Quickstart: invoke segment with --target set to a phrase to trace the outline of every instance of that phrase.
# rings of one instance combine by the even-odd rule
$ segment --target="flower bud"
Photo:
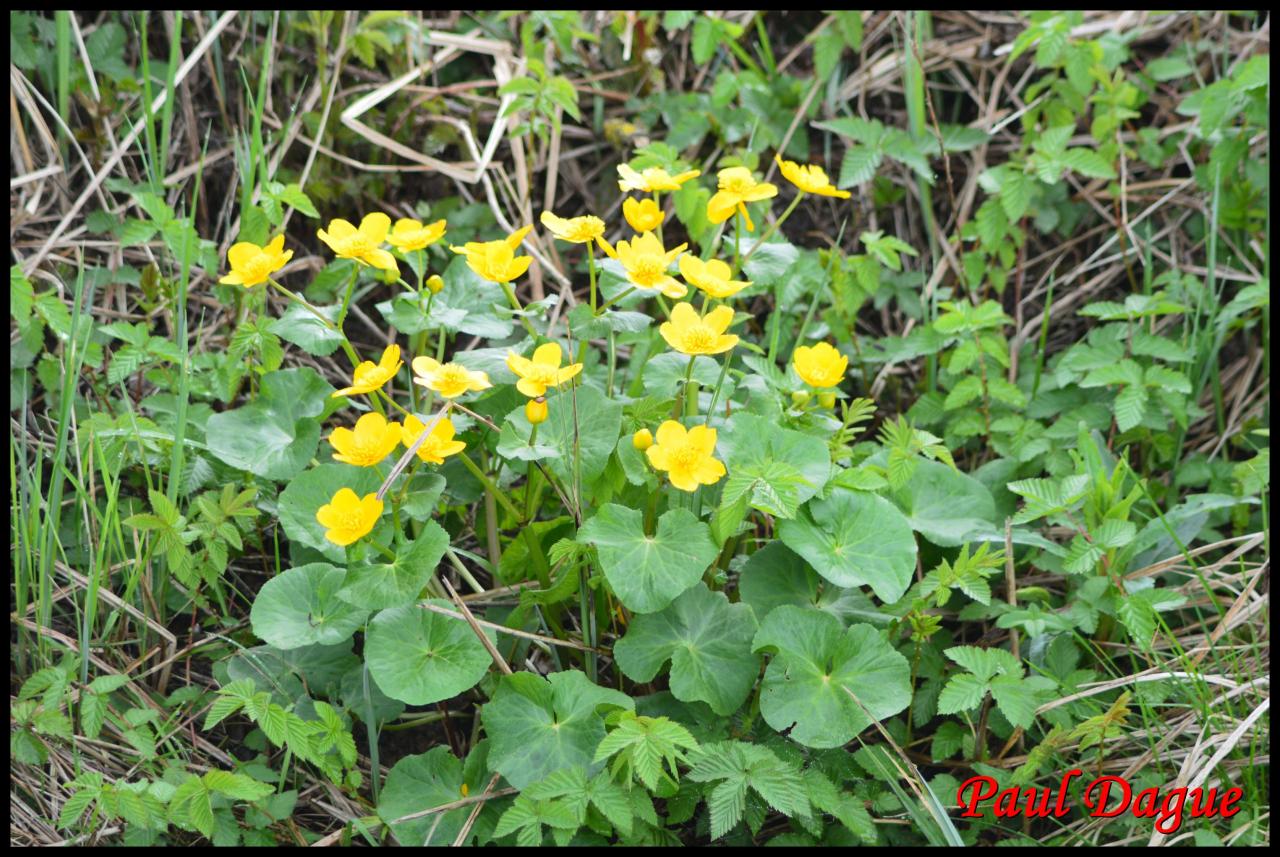
[[[444,285],[442,278],[438,275],[431,275],[426,281],[425,286],[434,294],[438,293],[443,289]]]
[[[541,396],[530,400],[526,403],[525,410],[526,417],[532,425],[536,425],[546,421],[548,414],[548,408],[545,397]]]
[[[811,393],[807,390],[797,390],[792,392],[791,397],[792,404],[796,407],[801,408],[805,406],[811,399]]]
[[[828,409],[833,409],[835,405],[836,395],[834,391],[823,391],[818,394],[818,401],[821,408]]]
[[[653,436],[649,429],[643,428],[634,433],[633,438],[633,446],[638,450],[642,452],[648,449],[654,442]]]

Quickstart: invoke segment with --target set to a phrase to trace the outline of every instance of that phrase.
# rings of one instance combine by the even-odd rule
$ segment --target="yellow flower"
[[[733,320],[734,310],[726,305],[719,305],[705,316],[700,317],[689,302],[681,302],[673,307],[671,320],[662,324],[658,330],[672,348],[686,355],[705,355],[722,353],[733,348],[739,339],[738,335],[725,335],[725,331]]]
[[[558,239],[572,243],[590,243],[594,241],[601,241],[601,248],[605,246],[601,240],[605,230],[605,224],[600,218],[590,215],[586,215],[567,219],[559,217],[552,212],[544,211],[540,218],[542,224]]]
[[[375,466],[395,449],[400,440],[400,424],[388,421],[380,414],[372,412],[365,414],[358,419],[353,430],[345,427],[335,428],[328,440],[336,451],[332,457],[336,460],[359,466]]]
[[[746,203],[759,201],[775,197],[778,191],[777,187],[770,183],[756,181],[750,170],[745,167],[731,167],[718,171],[718,192],[709,199],[707,207],[708,220],[714,224],[725,222],[737,211],[742,214],[747,231],[754,231],[753,225],[746,208]]]
[[[679,190],[683,183],[700,175],[700,171],[694,170],[683,172],[673,176],[662,168],[652,167],[638,172],[627,164],[619,164],[617,168],[620,179],[618,183],[621,191],[659,192]]]
[[[434,274],[427,278],[425,285],[434,295],[438,293],[444,288],[444,283],[440,275],[434,275]]]
[[[500,283],[511,283],[526,272],[533,259],[529,256],[515,256],[515,251],[533,227],[527,226],[513,233],[505,239],[486,242],[469,242],[462,247],[449,246],[453,252],[465,255],[468,266],[480,277],[491,282]]]
[[[386,239],[392,246],[404,252],[420,250],[436,242],[444,236],[447,226],[446,221],[442,219],[428,225],[424,225],[418,220],[403,218],[396,221],[393,229]]]
[[[284,235],[279,235],[265,246],[261,246],[248,242],[238,242],[230,247],[227,257],[232,270],[218,281],[223,284],[240,285],[251,287],[265,282],[271,274],[283,267],[292,258],[293,250],[283,251]]]
[[[548,387],[555,387],[575,377],[582,370],[582,364],[577,363],[561,368],[562,352],[559,344],[553,342],[540,345],[533,353],[532,360],[509,351],[506,361],[507,365],[520,379],[517,383],[517,390],[524,395],[533,398],[544,396]]]
[[[775,160],[785,178],[803,192],[845,199],[850,198],[851,192],[837,189],[830,181],[824,170],[820,166],[812,165],[801,165],[796,162],[782,160],[779,155],[775,154]]]
[[[717,436],[716,430],[703,425],[698,425],[686,431],[683,425],[673,420],[667,420],[659,427],[656,436],[656,443],[646,449],[645,453],[653,467],[657,470],[666,472],[673,486],[687,492],[695,491],[700,484],[710,485],[720,480],[727,473],[724,464],[713,457]]]
[[[337,391],[331,397],[338,397],[373,392],[379,389],[395,375],[403,364],[400,358],[400,347],[394,344],[388,346],[384,351],[378,364],[368,361],[363,361],[355,368],[351,386]]]
[[[430,434],[417,451],[418,458],[427,463],[444,464],[444,458],[461,452],[466,446],[465,442],[454,440],[456,429],[450,418],[444,417],[436,422]],[[406,449],[411,448],[427,427],[416,416],[407,416],[401,429],[401,439]]]
[[[460,396],[469,391],[479,391],[492,386],[485,371],[472,371],[457,363],[442,364],[430,357],[418,357],[411,361],[416,383],[440,394],[443,398],[450,399]]]
[[[657,290],[666,296],[675,299],[685,297],[688,288],[668,274],[668,268],[687,247],[684,243],[669,251],[665,250],[657,237],[651,232],[646,232],[630,241],[620,241],[615,248],[603,243],[605,252],[622,264],[631,283],[640,289]]]
[[[679,258],[680,272],[687,282],[714,298],[724,300],[734,295],[751,284],[751,281],[736,281],[730,279],[731,269],[729,265],[719,260],[712,259],[705,262],[691,254],[687,253]]]
[[[382,512],[384,507],[383,501],[377,499],[376,493],[370,493],[360,498],[349,488],[341,488],[332,498],[329,504],[321,506],[316,513],[316,520],[326,528],[325,538],[341,546],[349,545],[371,532]]]
[[[821,342],[814,346],[800,346],[795,349],[793,356],[793,362],[797,373],[805,383],[817,388],[836,387],[842,380],[848,365],[848,357],[839,353],[836,349],[826,342]]]
[[[623,204],[622,210],[627,223],[638,233],[655,230],[664,222],[665,214],[653,199],[647,198],[638,201],[634,198],[628,197]]]
[[[391,223],[387,214],[377,212],[364,216],[358,228],[344,219],[331,219],[328,231],[319,228],[317,236],[328,245],[339,258],[349,258],[366,265],[389,271],[399,270],[395,257],[379,246],[386,240]]]
[[[648,428],[643,428],[636,431],[633,435],[633,445],[635,449],[643,452],[652,446],[654,442],[653,435]]]
[[[525,408],[525,416],[532,426],[542,423],[547,419],[549,410],[545,397],[540,396],[527,401]]]

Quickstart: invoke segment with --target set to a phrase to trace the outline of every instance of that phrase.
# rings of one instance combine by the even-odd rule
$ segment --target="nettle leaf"
[[[709,564],[715,560],[719,552],[711,537],[710,528],[685,508],[670,509],[658,518],[656,534],[649,536],[643,530],[643,512],[607,503],[578,532],[578,541],[596,546],[605,577],[623,605],[637,613],[652,613],[666,608],[677,596],[697,583]]]
[[[264,376],[258,398],[245,407],[214,414],[207,419],[205,431],[210,452],[225,463],[267,479],[282,481],[291,479],[304,469],[316,452],[320,437],[320,418],[334,389],[314,370],[308,366],[271,372]]]
[[[603,708],[634,710],[634,701],[623,693],[595,685],[579,670],[551,673],[547,678],[524,672],[502,677],[491,701],[481,709],[483,725],[492,743],[489,753],[490,768],[500,773],[515,787],[522,789],[563,768],[586,766],[589,775],[594,775],[602,763],[591,763],[595,750],[605,736]]]
[[[292,480],[278,496],[278,516],[285,533],[290,539],[320,552],[325,558],[339,564],[346,561],[346,549],[325,539],[325,527],[316,520],[316,512],[322,506],[329,503],[336,492],[345,487],[349,488],[361,497],[378,490],[383,478],[377,468],[361,467],[339,462],[321,464],[302,473]]]
[[[856,620],[887,625],[891,618],[877,610],[869,597],[859,590],[839,587],[824,580],[801,558],[780,541],[772,541],[748,559],[739,577],[738,588],[741,599],[752,607],[758,620],[762,620],[774,609],[785,604],[822,611],[835,617],[845,626]]]
[[[492,662],[488,651],[465,620],[422,609],[415,605],[384,610],[371,621],[366,639],[365,656],[370,675],[387,696],[414,705],[425,705],[451,698],[475,686],[484,676]],[[443,599],[430,599],[426,603],[454,611],[453,604]],[[491,641],[497,641],[494,633],[486,629],[485,633]]]
[[[996,519],[995,503],[989,490],[976,479],[937,462],[922,461],[904,485],[887,496],[906,516],[911,528],[935,544],[946,547],[959,547],[972,532],[990,529]]]
[[[730,604],[724,593],[711,591],[701,582],[683,593],[662,612],[634,617],[624,637],[615,643],[613,651],[619,667],[634,682],[651,682],[666,662],[670,660],[670,690],[678,700],[707,702],[718,715],[730,715],[746,700],[759,670],[759,658],[746,655],[758,625],[751,608],[745,604]]]
[[[904,710],[911,702],[910,667],[905,657],[894,650],[880,630],[862,623],[845,630],[834,616],[785,604],[769,612],[754,639],[752,650],[772,652],[760,695],[760,712],[771,727],[803,745],[816,748],[838,747],[848,742],[872,723],[866,712],[881,720]],[[848,695],[855,694],[862,708]]]
[[[718,840],[742,820],[747,809],[748,787],[774,809],[788,816],[810,816],[809,793],[797,764],[783,760],[769,748],[740,742],[722,742],[707,745],[696,751],[691,757],[692,767],[687,776],[690,781],[705,783],[722,781],[709,792],[707,803],[711,818],[711,837]]]
[[[463,763],[444,746],[436,746],[426,753],[401,758],[389,772],[380,795],[377,809],[378,815],[388,825],[399,843],[404,846],[445,845],[451,844],[465,823],[473,807],[467,806],[396,823],[399,818],[457,801],[469,793],[477,793],[484,788],[483,773],[478,765],[472,770],[464,770]]]
[[[413,542],[399,546],[394,563],[378,563],[356,567],[349,570],[343,585],[337,594],[343,601],[371,610],[405,606],[414,603],[432,576],[449,543],[449,536],[435,521],[429,520],[424,523],[422,533]]]
[[[886,603],[896,602],[906,592],[916,565],[917,546],[909,522],[892,503],[876,495],[840,489],[832,492],[828,499],[811,501],[796,519],[779,521],[778,537],[830,582],[843,587],[869,585],[878,597]]]
[[[286,650],[314,644],[333,645],[346,641],[365,621],[369,611],[340,600],[337,596],[347,572],[325,563],[313,563],[288,570],[267,582],[256,596],[251,611],[251,622],[255,634],[271,645]]]
[[[780,428],[774,421],[748,413],[737,413],[728,422],[718,438],[718,444],[731,473],[742,470],[750,473],[760,481],[753,489],[751,504],[775,516],[788,511],[794,516],[794,505],[805,502],[819,493],[830,477],[832,468],[826,443],[815,436]],[[786,502],[793,495],[794,503]]]

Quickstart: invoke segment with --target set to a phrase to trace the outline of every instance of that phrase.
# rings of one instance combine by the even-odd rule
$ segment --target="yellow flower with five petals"
[[[717,482],[727,473],[724,464],[713,457],[717,438],[717,431],[702,424],[687,430],[680,422],[669,420],[659,425],[654,443],[644,450],[651,465],[657,470],[666,472],[671,484],[678,489],[687,492],[695,491],[699,485],[709,485]]]
[[[355,369],[353,373],[352,385],[335,392],[331,397],[337,397],[371,393],[379,389],[395,376],[403,362],[400,358],[400,347],[393,344],[386,347],[377,365],[371,361],[363,361]]]
[[[714,224],[722,223],[730,218],[736,211],[742,215],[747,231],[755,231],[745,204],[769,199],[777,195],[778,190],[776,186],[770,183],[757,181],[750,170],[745,167],[731,167],[720,170],[718,174],[718,191],[708,200],[707,209],[708,220]]]
[[[751,285],[751,281],[738,281],[730,279],[732,271],[729,265],[719,260],[712,259],[705,262],[691,254],[687,253],[680,257],[679,264],[680,271],[685,280],[711,297],[722,300],[729,298]]]
[[[416,219],[402,218],[395,222],[394,226],[386,239],[389,244],[403,252],[409,252],[423,249],[439,240],[445,235],[447,224],[444,219],[425,225]]]
[[[515,252],[533,227],[526,226],[513,233],[506,238],[487,242],[468,242],[463,247],[449,246],[453,252],[464,255],[470,269],[483,279],[497,283],[510,283],[522,276],[528,269],[532,261],[531,256],[516,256]]]
[[[688,288],[668,274],[669,267],[688,246],[685,242],[670,251],[666,250],[653,232],[646,232],[628,242],[620,241],[615,248],[603,243],[606,253],[621,263],[630,282],[639,289],[660,291],[665,296],[675,299],[685,297]]]
[[[679,173],[673,176],[664,169],[657,167],[651,167],[639,172],[625,163],[618,165],[617,170],[620,177],[618,184],[622,192],[637,191],[650,193],[668,191],[677,191],[687,181],[697,177],[701,174],[699,170],[692,170]]]
[[[459,453],[466,447],[466,443],[454,439],[456,429],[450,418],[446,416],[436,422],[427,438],[417,450],[418,457],[425,462],[439,465],[444,463],[444,458]],[[425,424],[413,415],[407,416],[401,429],[401,439],[406,449],[410,449],[426,429]]]
[[[624,217],[629,225],[638,233],[656,230],[664,222],[665,214],[655,201],[650,198],[639,200],[629,196],[624,202],[622,208]]]
[[[328,245],[339,258],[349,258],[366,265],[389,271],[398,271],[398,266],[394,256],[379,246],[386,240],[391,224],[390,218],[384,213],[376,212],[364,216],[358,228],[345,219],[331,219],[327,232],[324,228],[317,230],[318,237]]]
[[[283,267],[292,258],[293,250],[283,251],[284,237],[282,233],[263,247],[249,242],[238,242],[230,247],[227,257],[232,270],[218,281],[223,284],[252,287],[265,282],[271,274]]]
[[[841,383],[848,365],[848,357],[826,342],[821,342],[813,346],[798,346],[793,353],[793,363],[797,373],[805,383],[816,388],[825,388],[834,387]]]
[[[362,498],[358,497],[352,489],[344,487],[334,494],[329,504],[321,506],[316,513],[316,521],[326,528],[325,538],[340,546],[349,545],[371,532],[383,512],[384,504],[375,493],[369,493]]]
[[[353,428],[341,427],[335,428],[328,440],[336,451],[333,456],[334,460],[365,467],[377,465],[393,451],[400,442],[401,426],[395,422],[389,422],[380,413],[370,412],[360,417]]]
[[[559,343],[551,342],[540,346],[535,350],[531,359],[509,351],[506,361],[507,365],[519,378],[517,388],[520,393],[531,398],[544,396],[548,388],[559,386],[579,374],[583,367],[580,362],[561,368],[562,352]]]
[[[786,179],[803,192],[845,199],[852,197],[849,191],[837,189],[831,182],[822,167],[814,165],[802,165],[796,162],[782,159],[775,153],[775,161]]]
[[[415,377],[414,382],[437,393],[446,399],[456,398],[470,391],[479,391],[492,386],[485,372],[469,370],[465,366],[452,362],[443,365],[432,357],[416,357],[411,363]]]
[[[733,320],[734,312],[731,307],[721,304],[704,316],[699,316],[690,302],[681,302],[673,307],[670,321],[663,323],[658,330],[671,347],[684,354],[692,356],[723,353],[733,348],[739,341],[738,335],[724,334]]]
[[[605,229],[605,223],[599,218],[591,215],[587,215],[571,218],[562,218],[549,211],[544,211],[540,218],[541,223],[558,239],[572,243],[590,243],[594,241],[601,241],[601,248],[605,247],[602,239]]]

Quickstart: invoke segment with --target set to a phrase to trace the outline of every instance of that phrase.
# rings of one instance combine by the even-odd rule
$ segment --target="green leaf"
[[[1109,180],[1117,177],[1114,166],[1095,151],[1081,148],[1074,148],[1066,151],[1063,157],[1063,162],[1073,171],[1089,177]]]
[[[208,789],[236,800],[252,802],[271,794],[275,789],[272,785],[260,782],[246,775],[220,770],[210,770],[201,777]]]
[[[561,456],[547,462],[548,469],[564,484],[573,484],[576,478],[585,486],[594,482],[604,471],[621,433],[623,404],[618,400],[607,398],[599,388],[583,385],[548,396],[549,414],[547,420],[540,425],[537,438],[539,445],[546,445],[558,450]]]
[[[938,713],[943,714],[951,714],[974,709],[979,705],[987,693],[988,685],[986,681],[972,674],[962,673],[950,679],[941,692],[938,699]]]
[[[825,500],[812,500],[796,519],[779,521],[778,537],[827,580],[841,587],[868,585],[883,602],[892,603],[901,598],[910,584],[916,563],[917,546],[908,521],[889,501],[876,495],[837,489]]]
[[[318,551],[327,559],[336,563],[346,563],[346,549],[327,540],[324,535],[326,528],[316,520],[316,513],[321,506],[329,504],[333,496],[342,488],[349,488],[360,497],[378,491],[383,477],[376,468],[359,467],[341,462],[321,464],[303,472],[291,481],[280,494],[278,500],[278,513],[281,526],[290,539]]]
[[[437,746],[423,754],[401,758],[388,774],[379,798],[377,810],[379,817],[390,826],[391,831],[402,846],[451,845],[474,807],[466,806],[393,824],[398,818],[457,801],[463,797],[463,785],[477,795],[485,783],[465,780],[463,763],[444,746]]]
[[[704,583],[700,582],[683,593],[662,612],[634,616],[624,637],[615,643],[613,651],[619,667],[632,681],[651,682],[666,662],[671,661],[670,690],[678,700],[707,702],[718,715],[730,715],[744,702],[755,682],[759,669],[759,658],[746,655],[756,630],[756,621],[751,608],[744,604],[731,604],[723,593],[709,591]]]
[[[1011,675],[1003,675],[992,680],[990,690],[997,707],[1012,725],[1026,729],[1030,727],[1035,718],[1035,711],[1038,706],[1049,700],[1056,683],[1050,678],[1043,676],[1024,677]]]
[[[750,556],[743,568],[738,581],[740,599],[752,607],[758,620],[762,620],[774,609],[785,604],[822,611],[836,617],[844,627],[854,620],[885,624],[890,619],[876,609],[870,598],[857,589],[845,589],[829,583],[812,570],[806,562],[779,541],[772,541]]]
[[[309,366],[272,372],[264,376],[258,399],[245,407],[214,414],[207,419],[205,431],[210,452],[228,465],[267,479],[282,481],[291,479],[304,469],[316,452],[320,436],[319,418],[325,411],[328,397],[335,390]]]
[[[881,632],[869,625],[859,624],[843,630],[839,621],[827,614],[786,605],[775,608],[763,621],[753,643],[752,650],[773,652],[760,693],[760,712],[771,727],[803,745],[816,748],[837,747],[849,742],[872,722],[846,691],[846,687],[876,719],[883,719],[902,711],[911,702],[910,667],[906,659],[892,648]]]
[[[387,696],[414,705],[425,705],[451,698],[475,686],[483,677],[492,663],[489,653],[465,620],[443,615],[414,606],[385,609],[371,620],[366,640],[365,658],[371,676]],[[454,611],[454,607],[447,600],[431,599],[427,603]],[[488,638],[495,640],[494,632],[486,631]]]
[[[597,710],[604,706],[634,710],[634,700],[621,692],[596,686],[579,670],[552,673],[545,678],[526,672],[503,676],[491,701],[481,709],[483,725],[492,743],[489,752],[489,765],[517,788],[524,788],[563,768],[586,766],[590,775],[600,768],[592,762],[593,753],[605,735],[604,719]]]
[[[449,543],[449,536],[434,520],[427,520],[424,525],[422,532],[414,542],[398,547],[395,563],[379,563],[358,566],[349,570],[338,597],[344,601],[371,610],[405,606],[417,601],[423,589],[432,576]]]
[[[784,480],[787,484],[781,490],[793,492],[793,502],[789,506],[805,502],[820,492],[830,477],[832,468],[826,442],[810,435],[781,428],[773,421],[752,414],[739,412],[731,418],[718,438],[718,445],[731,474],[740,471],[760,477],[763,486],[773,488],[775,494],[781,493],[778,486]],[[762,501],[770,496],[756,488],[752,493],[752,505],[775,516],[782,513],[775,502],[766,510]],[[789,466],[801,479],[787,478],[787,471],[777,468],[779,464]]]
[[[604,574],[614,592],[626,607],[636,613],[652,613],[666,608],[677,596],[697,583],[708,566],[719,553],[706,524],[700,521],[688,509],[678,508],[670,509],[658,518],[656,535],[646,535],[643,528],[643,512],[608,503],[579,529],[577,541],[596,545]]]
[[[343,570],[325,563],[313,563],[288,570],[268,581],[255,597],[251,612],[251,620],[254,633],[270,645],[286,650],[314,644],[333,645],[348,640],[367,618],[368,611],[340,600],[337,595],[347,573]]]
[[[874,178],[882,162],[883,154],[880,149],[859,145],[854,145],[847,149],[843,157],[837,179],[837,188],[846,189],[862,185]]]
[[[1123,432],[1133,428],[1141,423],[1144,415],[1147,399],[1147,391],[1143,386],[1134,384],[1126,386],[1117,394],[1114,405],[1116,424],[1118,429]]]
[[[975,531],[989,529],[996,521],[995,503],[989,490],[976,479],[937,462],[921,461],[903,487],[889,493],[888,497],[906,516],[911,528],[935,544],[945,547],[958,547],[966,541],[966,536]]]
[[[327,356],[337,350],[343,342],[343,335],[337,330],[327,326],[311,312],[296,303],[291,303],[283,314],[269,325],[268,330],[286,341],[296,345],[309,354],[320,356]],[[331,322],[335,322],[341,305],[326,306],[314,308]]]

